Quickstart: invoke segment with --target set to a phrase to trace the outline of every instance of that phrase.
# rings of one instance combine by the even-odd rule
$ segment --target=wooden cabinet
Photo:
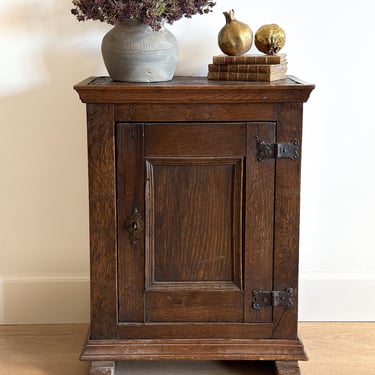
[[[81,359],[92,361],[92,373],[112,372],[114,361],[140,359],[234,359],[275,361],[275,374],[299,374],[297,361],[307,359],[297,333],[299,198],[302,120],[302,108],[314,86],[302,82],[293,77],[271,83],[249,82],[209,82],[203,78],[178,77],[167,83],[144,84],[116,83],[105,77],[90,78],[74,87],[87,107],[89,170],[91,290],[91,328]]]

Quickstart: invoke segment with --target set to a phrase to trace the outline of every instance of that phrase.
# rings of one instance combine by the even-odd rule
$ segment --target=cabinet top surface
[[[294,76],[289,76],[285,79],[272,82],[219,81],[211,81],[201,77],[174,77],[173,81],[150,83],[134,83],[116,82],[107,77],[90,77],[73,87],[79,93],[81,100],[86,103],[110,103],[117,104],[134,102],[145,103],[241,103],[247,102],[252,103],[283,102],[306,102],[311,92],[315,86],[304,82]]]

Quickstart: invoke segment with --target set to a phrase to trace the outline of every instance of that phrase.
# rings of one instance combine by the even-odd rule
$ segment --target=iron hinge
[[[286,307],[291,308],[295,305],[293,302],[294,292],[293,288],[288,288],[282,291],[273,291],[271,292],[267,291],[255,290],[253,291],[252,306],[255,310],[260,310],[265,307],[269,306],[278,307]]]
[[[299,149],[299,142],[295,140],[288,143],[278,143],[274,144],[265,142],[258,139],[257,138],[256,157],[259,162],[269,159],[273,159],[288,158],[294,160],[300,160]]]

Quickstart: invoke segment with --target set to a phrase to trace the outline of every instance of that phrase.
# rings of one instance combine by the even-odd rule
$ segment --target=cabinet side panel
[[[267,291],[272,290],[273,266],[273,236],[274,214],[274,189],[275,159],[265,160],[261,162],[257,161],[256,148],[258,139],[272,144],[275,140],[275,123],[271,122],[269,123],[264,122],[260,123],[248,123],[246,170],[245,238],[245,298],[244,300],[245,322],[271,322],[272,318],[272,308],[269,306],[257,311],[252,306],[252,302],[253,292],[255,289]]]
[[[129,218],[139,215],[145,221],[144,198],[144,177],[143,136],[143,124],[117,124],[117,178],[118,198],[117,202],[118,206],[118,276],[119,310],[119,321],[134,322],[140,322],[144,321],[144,264],[145,260],[144,253],[144,228],[137,228],[141,234],[138,238],[131,238],[129,231]]]
[[[88,133],[88,160],[89,164],[90,232],[91,300],[91,339],[116,338],[116,226],[116,218],[115,169],[113,105],[99,105],[87,104]]]
[[[298,306],[297,302],[299,246],[300,175],[300,169],[301,165],[300,160],[278,159],[276,165],[275,221],[274,276],[274,290],[283,290],[287,288],[293,288],[295,292],[293,307],[286,309],[282,307],[274,308],[274,329],[273,336],[276,338],[290,338],[295,339],[297,336],[297,314]],[[301,145],[302,131],[302,104],[297,103],[280,105],[279,114],[279,119],[277,127],[277,143],[289,142],[296,139]]]

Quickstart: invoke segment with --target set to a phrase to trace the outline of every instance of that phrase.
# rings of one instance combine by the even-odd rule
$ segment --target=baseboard
[[[43,324],[66,323],[85,323],[89,321],[89,275],[76,275],[24,277],[12,277],[0,278],[0,324]],[[299,320],[304,321],[375,321],[375,301],[372,297],[375,289],[375,274],[329,273],[302,273],[300,277],[299,298]]]
[[[42,276],[8,277],[0,278],[0,324],[43,324],[66,323],[84,323],[89,321],[89,276],[85,274],[80,275]]]
[[[302,273],[300,277],[299,298],[299,321],[375,321],[375,298],[373,298],[375,287],[375,274],[367,273]]]

